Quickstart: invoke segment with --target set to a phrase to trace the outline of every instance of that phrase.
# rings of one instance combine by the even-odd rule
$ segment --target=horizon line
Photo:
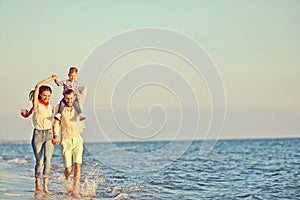
[[[290,136],[285,137],[260,137],[252,138],[248,137],[242,138],[229,138],[209,139],[198,139],[192,140],[188,139],[170,140],[152,140],[146,141],[148,140],[134,141],[129,141],[131,140],[125,141],[88,141],[90,140],[84,141],[84,144],[101,143],[132,143],[155,142],[169,142],[173,141],[178,142],[182,142],[201,141],[215,141],[213,140],[222,141],[226,141],[245,140],[268,140],[287,139],[300,139],[300,136]],[[3,144],[29,144],[31,143],[31,139],[25,140],[27,139],[19,139],[21,140],[15,139],[0,139],[0,145]]]

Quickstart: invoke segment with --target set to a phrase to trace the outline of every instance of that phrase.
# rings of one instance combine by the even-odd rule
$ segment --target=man
[[[61,117],[60,120],[54,120],[54,133],[53,144],[57,146],[60,142],[58,136],[59,130],[61,127],[61,141],[62,155],[64,163],[65,169],[64,173],[68,184],[68,192],[71,192],[70,184],[71,180],[70,177],[72,170],[72,164],[74,164],[74,173],[73,190],[74,194],[78,194],[78,190],[81,173],[81,168],[83,148],[83,141],[79,133],[77,126],[77,122],[78,114],[75,109],[73,105],[75,99],[75,95],[73,90],[69,89],[64,92],[64,99],[66,103],[65,107],[61,113]]]

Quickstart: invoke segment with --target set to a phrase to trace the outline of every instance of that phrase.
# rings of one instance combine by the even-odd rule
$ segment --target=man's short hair
[[[75,92],[71,89],[66,89],[64,92],[64,96],[65,94],[68,95],[70,94],[73,93]]]

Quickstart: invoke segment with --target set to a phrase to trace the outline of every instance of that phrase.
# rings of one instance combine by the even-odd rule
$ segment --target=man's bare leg
[[[72,167],[66,167],[64,172],[67,183],[67,191],[68,193],[72,191],[71,184],[70,176],[72,171]]]
[[[79,185],[81,174],[81,164],[79,163],[74,163],[74,181],[73,190],[75,194],[78,194]]]

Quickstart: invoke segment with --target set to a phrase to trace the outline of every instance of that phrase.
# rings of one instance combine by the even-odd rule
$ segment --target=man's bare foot
[[[69,181],[68,180],[66,187],[67,185],[67,191],[73,192],[71,191],[73,191],[71,182]]]
[[[72,195],[73,190],[72,192],[72,190],[67,190],[65,193],[65,195],[69,195],[67,196]]]
[[[67,195],[71,195],[73,191],[72,190],[72,185],[70,181],[66,181],[66,190],[65,194]]]
[[[78,191],[76,190],[74,191],[73,191],[72,195],[75,199],[76,198],[80,197],[80,195]]]

